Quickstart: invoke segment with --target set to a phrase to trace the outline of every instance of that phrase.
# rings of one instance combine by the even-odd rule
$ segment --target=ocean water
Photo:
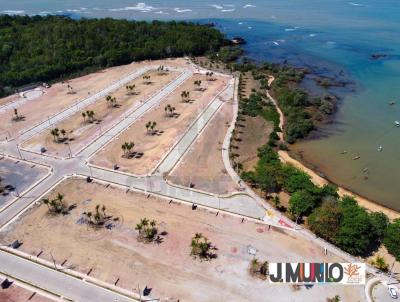
[[[220,1],[152,1],[141,2],[122,0],[107,1],[103,0],[35,0],[0,0],[0,13],[27,14],[67,14],[73,17],[108,17],[147,20],[155,19],[164,20],[174,19],[197,20],[214,23],[229,36],[241,35],[249,42],[244,48],[248,55],[257,60],[267,59],[276,62],[286,62],[299,66],[307,66],[319,74],[335,77],[352,83],[344,89],[333,89],[329,92],[340,96],[339,109],[332,124],[324,126],[318,134],[318,138],[297,144],[293,148],[332,181],[394,209],[400,210],[400,128],[395,128],[394,121],[400,120],[400,0],[356,0],[352,1],[338,0],[266,0],[240,1],[236,0]],[[373,52],[388,55],[378,60],[371,60]],[[397,101],[396,106],[389,106],[388,101]],[[308,81],[306,87],[313,87],[312,81]],[[376,150],[381,144],[383,149],[380,153]],[[352,160],[356,156],[360,156],[359,160]],[[347,154],[341,154],[345,149]]]

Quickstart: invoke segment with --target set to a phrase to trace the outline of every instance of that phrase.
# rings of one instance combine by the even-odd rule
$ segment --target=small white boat
[[[395,123],[396,127],[400,127],[400,122],[399,121],[395,121]]]
[[[383,146],[381,145],[380,145],[377,150],[379,152],[381,152],[383,150]]]

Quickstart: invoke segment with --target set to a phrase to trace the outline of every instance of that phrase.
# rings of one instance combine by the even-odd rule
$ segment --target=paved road
[[[131,302],[136,300],[124,296],[106,289],[84,281],[54,269],[51,269],[28,260],[0,251],[0,272],[14,277],[36,287],[44,289],[53,293],[74,301],[81,302],[95,301],[102,302]]]

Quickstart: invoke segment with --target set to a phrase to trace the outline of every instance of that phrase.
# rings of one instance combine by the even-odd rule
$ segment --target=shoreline
[[[400,218],[400,214],[399,212],[388,207],[380,204],[378,202],[374,201],[355,193],[348,189],[338,185],[326,178],[321,176],[314,170],[310,168],[305,164],[299,160],[294,158],[286,151],[279,150],[278,152],[280,160],[285,163],[289,163],[305,172],[310,176],[313,183],[320,186],[331,183],[337,185],[338,189],[338,193],[341,197],[345,195],[351,196],[355,198],[359,205],[365,208],[369,211],[376,212],[382,212],[387,215],[390,220]]]
[[[400,212],[397,211],[386,206],[382,205],[377,202],[367,198],[355,193],[348,189],[338,185],[334,182],[330,180],[325,177],[320,176],[317,171],[308,167],[306,163],[292,157],[288,151],[279,150],[278,153],[281,162],[285,163],[289,163],[296,167],[305,172],[310,176],[313,183],[320,186],[331,183],[338,187],[338,193],[341,197],[345,195],[354,197],[359,205],[365,208],[369,211],[374,212],[382,212],[387,215],[390,220],[400,218]],[[280,141],[285,142],[283,133],[284,123],[285,118],[283,113],[280,108],[276,100],[270,95],[269,91],[267,91],[267,95],[269,98],[275,105],[280,117],[279,127],[282,129],[282,132],[278,132],[278,134]],[[268,85],[270,86],[275,79],[271,74],[268,79]]]

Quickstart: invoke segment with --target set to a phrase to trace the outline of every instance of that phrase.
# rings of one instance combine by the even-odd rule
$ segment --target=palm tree
[[[152,136],[153,135],[154,135],[156,131],[155,128],[157,124],[155,121],[153,121],[150,126]]]
[[[82,116],[84,120],[85,123],[86,120],[86,113],[84,112],[82,112]]]
[[[15,115],[14,119],[17,120],[19,119],[18,111],[15,107],[14,109],[14,115]]]
[[[144,78],[142,79],[146,80],[143,82],[147,85],[149,85],[151,83],[150,80],[151,76],[150,75],[146,75],[142,77]]]
[[[128,147],[126,141],[124,144],[123,143],[121,147],[124,153],[124,156],[126,156],[127,148]]]
[[[149,128],[151,127],[152,123],[151,121],[148,121],[145,126],[147,130],[147,134],[149,134]]]
[[[42,198],[41,202],[42,200],[42,204],[43,203],[47,205],[50,210],[49,202],[50,204],[50,200],[47,198]]]
[[[63,137],[64,138],[65,138],[66,132],[66,130],[65,129],[61,129],[60,132]]]
[[[94,119],[95,114],[93,110],[88,110],[87,109],[86,114],[88,118],[90,123],[91,123],[95,120]]]
[[[109,107],[115,107],[117,103],[116,97],[112,97],[111,95],[107,95],[106,98],[106,100],[109,105]]]
[[[200,80],[196,80],[195,82],[194,80],[194,85],[197,86],[199,87],[196,89],[200,89],[200,88],[202,81]]]
[[[51,136],[52,134],[54,138],[54,142],[58,142],[59,136],[59,129],[57,128],[55,128],[51,130]]]
[[[135,91],[135,89],[136,85],[134,84],[130,85],[127,85],[126,88],[128,92],[128,94],[136,94]]]
[[[181,95],[182,99],[182,102],[188,102],[189,96],[190,96],[190,92],[188,91],[182,91]]]

